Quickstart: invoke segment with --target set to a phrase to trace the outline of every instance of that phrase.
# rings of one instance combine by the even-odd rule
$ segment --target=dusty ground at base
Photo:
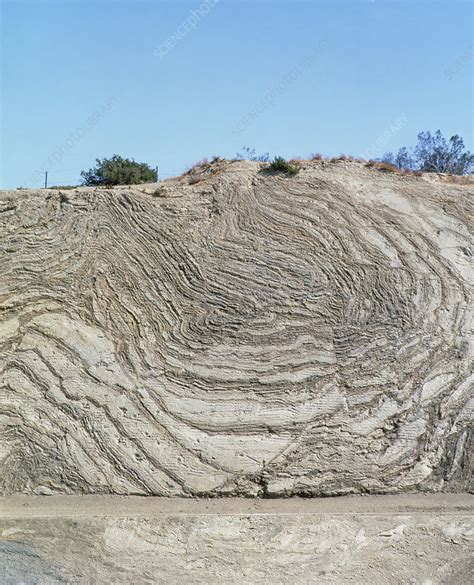
[[[432,494],[407,493],[395,495],[349,496],[318,498],[257,499],[245,498],[174,498],[127,496],[68,496],[30,496],[20,495],[0,497],[0,519],[51,517],[98,517],[111,516],[122,517],[137,516],[190,515],[194,516],[212,514],[226,515],[265,514],[377,514],[386,515],[404,513],[432,512],[441,513],[468,513],[474,511],[474,495],[463,493],[456,494],[446,493]]]
[[[0,498],[0,582],[8,585],[74,583],[86,584],[219,583],[317,583],[438,584],[463,585],[473,581],[473,496],[465,494],[405,494],[389,496],[359,496],[313,499],[298,498],[259,500],[233,498],[208,500],[102,496],[57,496],[47,497],[15,496]]]

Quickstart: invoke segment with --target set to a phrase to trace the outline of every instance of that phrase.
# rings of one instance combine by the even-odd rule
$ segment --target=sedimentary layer
[[[472,186],[452,184],[426,175],[419,177],[388,173],[347,161],[302,163],[297,177],[263,173],[258,163],[220,161],[159,185],[67,190],[12,191],[1,193],[2,281],[0,289],[2,382],[0,397],[0,493],[81,493],[274,496],[469,489],[472,410]]]

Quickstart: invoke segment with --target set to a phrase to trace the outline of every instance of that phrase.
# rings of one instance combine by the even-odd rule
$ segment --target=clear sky
[[[205,156],[233,157],[244,144],[274,155],[305,157],[314,152],[374,157],[414,142],[419,131],[441,129],[445,135],[460,134],[472,151],[472,3],[455,0],[359,0],[306,1],[250,0],[143,1],[123,0],[57,0],[43,1],[1,0],[2,34],[2,142],[0,187],[7,188],[41,186],[45,168],[49,171],[49,184],[78,184],[80,171],[93,166],[95,159],[117,154],[158,166],[163,177],[177,173]]]

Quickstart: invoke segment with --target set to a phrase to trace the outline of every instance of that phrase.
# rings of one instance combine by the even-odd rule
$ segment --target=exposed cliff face
[[[3,373],[0,409],[0,484],[2,493],[80,492],[173,495],[214,494],[278,495],[400,491],[410,489],[464,489],[468,486],[472,377],[471,256],[469,222],[472,187],[448,184],[433,177],[413,177],[385,173],[354,163],[307,163],[296,178],[260,174],[258,164],[220,162],[179,179],[165,182],[155,195],[156,186],[65,191],[3,192],[0,219],[5,240],[2,255],[1,321]]]

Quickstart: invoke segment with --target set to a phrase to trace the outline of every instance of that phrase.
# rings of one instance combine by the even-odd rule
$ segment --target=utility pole
[[[156,174],[156,181],[158,184],[159,180],[158,167],[157,165],[155,170]]]
[[[44,187],[46,190],[47,186],[48,176],[48,171],[45,171],[45,178]]]

